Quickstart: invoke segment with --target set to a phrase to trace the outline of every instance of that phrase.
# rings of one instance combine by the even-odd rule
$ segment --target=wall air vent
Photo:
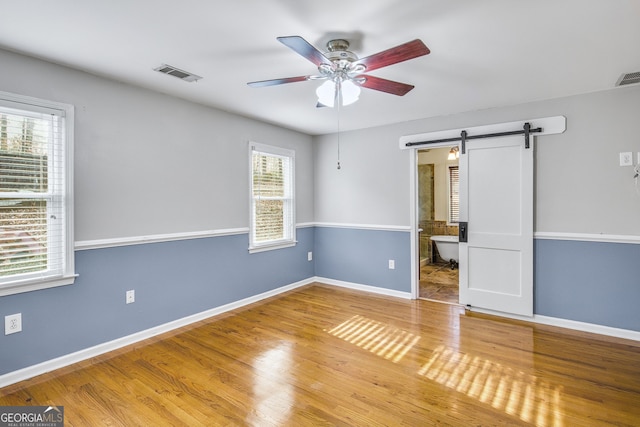
[[[163,64],[153,70],[176,77],[188,82],[193,82],[198,80],[202,78],[202,77],[177,68],[166,64]]]
[[[630,73],[627,73],[622,75],[618,80],[616,84],[616,86],[620,86],[632,84],[640,83],[640,72],[634,72]]]

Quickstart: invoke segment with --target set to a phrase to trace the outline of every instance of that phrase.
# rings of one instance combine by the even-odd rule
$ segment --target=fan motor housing
[[[347,40],[341,39],[337,39],[328,41],[326,47],[327,45],[328,52],[324,54],[327,58],[333,62],[341,60],[345,60],[351,62],[358,60],[357,55],[352,52],[347,50],[350,44]]]

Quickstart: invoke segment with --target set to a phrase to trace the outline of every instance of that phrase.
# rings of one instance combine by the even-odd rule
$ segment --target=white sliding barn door
[[[467,242],[460,242],[460,304],[484,309],[532,317],[533,308],[533,137],[529,149],[524,148],[524,137],[519,135],[466,141],[466,153],[460,155],[459,169],[460,179],[460,221],[469,223],[466,228]]]

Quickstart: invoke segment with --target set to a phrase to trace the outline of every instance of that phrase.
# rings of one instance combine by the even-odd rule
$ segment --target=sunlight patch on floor
[[[433,353],[428,362],[422,366],[418,373],[423,376],[491,406],[508,414],[517,417],[526,422],[543,427],[564,427],[561,404],[562,386],[552,384],[533,375],[525,373],[481,357],[459,352],[444,346],[439,346]]]
[[[401,360],[408,351],[419,341],[420,337],[411,333],[390,326],[382,322],[377,321],[358,315],[356,315],[337,326],[327,331],[330,334],[396,363]]]

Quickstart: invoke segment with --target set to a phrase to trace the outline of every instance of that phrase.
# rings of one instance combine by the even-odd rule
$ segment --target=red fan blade
[[[421,40],[417,39],[412,41],[361,59],[353,63],[355,65],[361,64],[365,66],[367,72],[421,56],[429,54],[431,52]]]
[[[261,87],[291,83],[305,81],[309,80],[311,76],[299,76],[297,77],[293,77],[276,79],[259,81],[249,82],[246,84],[251,87]]]
[[[317,66],[323,64],[332,65],[331,61],[328,59],[319,51],[304,39],[299,36],[285,36],[283,37],[276,37],[279,41],[293,50],[313,63]]]
[[[380,91],[400,96],[403,96],[414,88],[414,86],[369,75],[359,75],[354,78],[354,83],[366,88]],[[364,82],[360,83],[359,80],[365,78]]]

